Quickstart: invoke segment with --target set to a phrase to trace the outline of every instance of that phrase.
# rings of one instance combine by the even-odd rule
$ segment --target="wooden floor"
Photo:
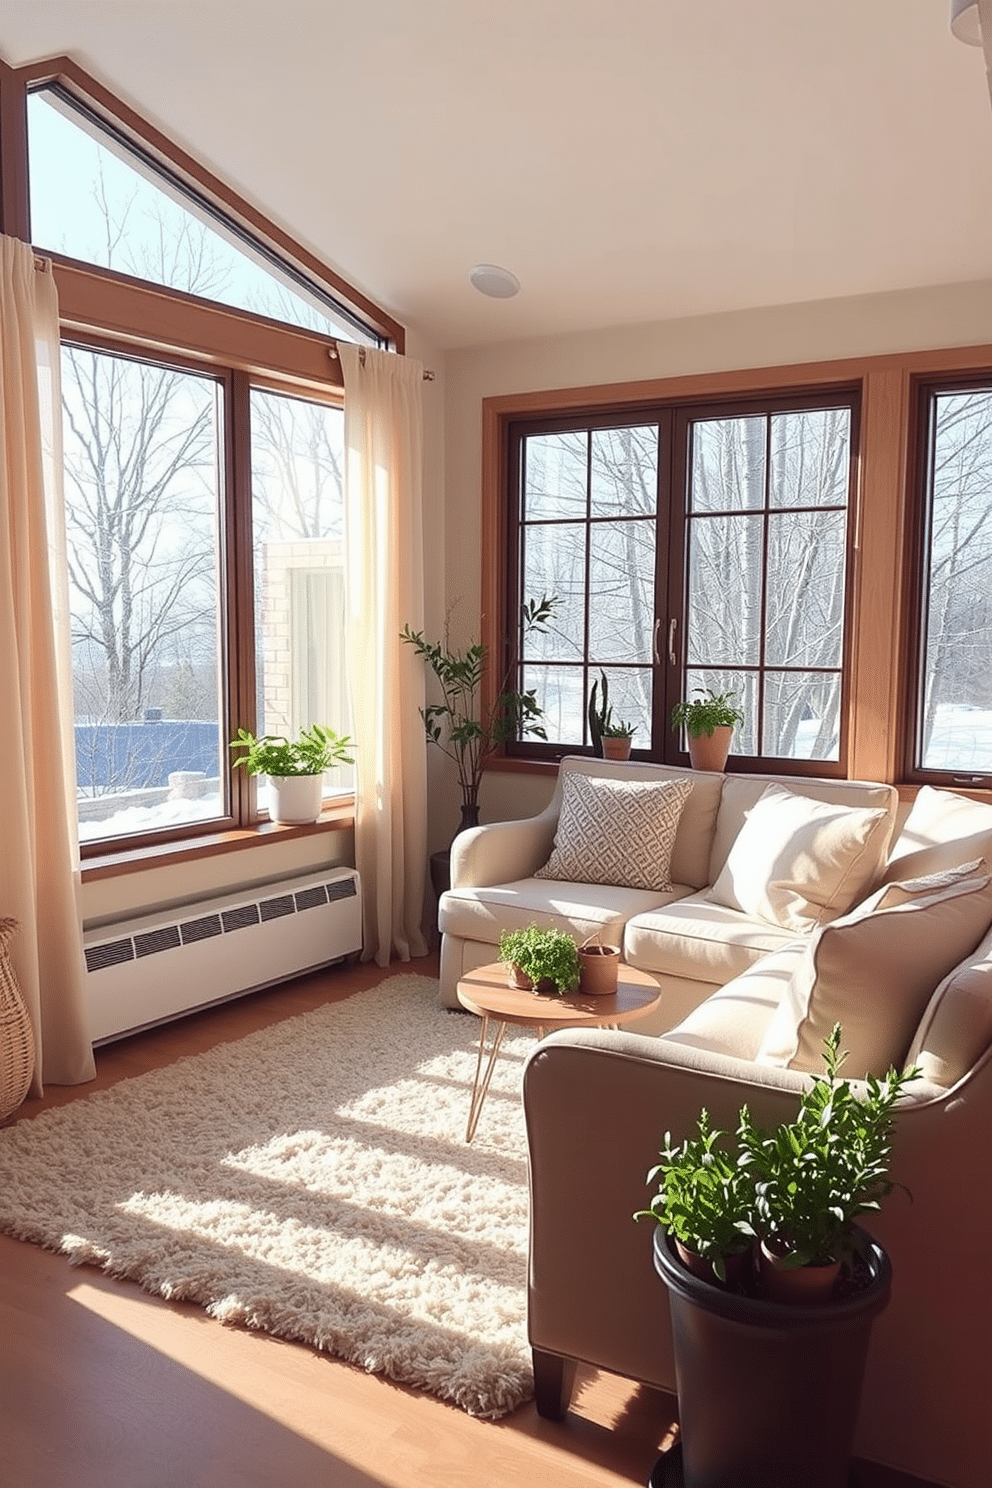
[[[216,1323],[195,1307],[164,1302],[88,1267],[72,1268],[64,1259],[0,1235],[0,1483],[18,1488],[334,1488],[464,1488],[471,1484],[524,1488],[606,1488],[610,1485],[645,1484],[656,1457],[677,1435],[673,1398],[590,1369],[581,1374],[572,1409],[564,1423],[542,1421],[530,1403],[496,1424],[474,1420],[461,1411],[304,1347]],[[374,986],[386,973],[358,966],[319,974],[108,1046],[97,1053],[98,1079],[85,1087],[51,1087],[43,1099],[26,1102],[21,1119],[319,1004]],[[861,1488],[924,1488],[918,1480],[859,1464]],[[391,970],[436,973],[436,956]]]

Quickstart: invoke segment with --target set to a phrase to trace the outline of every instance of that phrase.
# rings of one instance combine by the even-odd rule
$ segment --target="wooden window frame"
[[[916,760],[923,667],[926,570],[926,547],[929,533],[931,409],[934,396],[981,386],[992,392],[992,360],[983,367],[950,370],[943,376],[917,376],[912,379],[913,437],[908,476],[909,514],[906,526],[906,586],[920,597],[918,603],[909,607],[905,632],[904,673],[906,682],[903,740],[903,778],[912,786],[928,785],[966,793],[992,796],[992,771],[965,773],[921,767]]]
[[[242,722],[254,718],[254,637],[251,623],[252,555],[248,542],[251,506],[249,400],[253,385],[341,406],[343,381],[333,334],[313,332],[54,253],[42,245],[39,250],[51,262],[59,298],[61,326],[65,341],[118,355],[211,372],[224,383],[228,411],[225,423],[224,532],[226,655],[229,666],[225,701]],[[53,84],[92,117],[217,214],[298,279],[338,305],[383,346],[402,354],[405,348],[405,328],[69,59],[62,55],[15,69],[0,61],[0,231],[30,243],[27,102],[30,91]],[[255,780],[232,770],[229,789],[230,815],[213,821],[82,844],[85,878],[242,848],[253,843],[353,826],[353,802],[340,796],[327,804],[317,827],[285,828],[257,815]]]
[[[505,659],[507,641],[509,432],[515,421],[570,414],[596,419],[608,411],[632,416],[661,402],[700,403],[752,396],[769,397],[802,388],[857,387],[860,393],[860,436],[856,484],[852,493],[851,662],[846,712],[848,777],[895,783],[904,799],[913,799],[917,786],[906,774],[908,629],[919,597],[919,579],[912,565],[915,506],[913,489],[919,411],[918,384],[985,373],[992,364],[992,345],[973,345],[733,370],[631,382],[556,389],[484,398],[482,412],[481,638],[492,656]],[[504,757],[493,762],[493,769],[535,771],[555,770],[556,760]],[[988,800],[992,792],[978,788],[964,793]],[[487,682],[486,700],[491,700],[495,667]]]
[[[688,755],[668,725],[669,713],[684,691],[689,528],[694,518],[687,505],[690,429],[696,421],[760,416],[768,426],[775,413],[842,406],[851,410],[848,501],[845,505],[845,561],[844,644],[838,671],[841,679],[840,730],[837,760],[760,754],[735,756],[735,768],[761,773],[789,771],[820,776],[844,776],[847,741],[845,704],[852,656],[850,616],[852,557],[859,418],[859,386],[826,384],[812,390],[804,388],[727,399],[675,400],[637,410],[636,423],[658,427],[658,491],[655,516],[656,547],[654,585],[653,659],[636,665],[653,671],[652,741],[632,751],[634,757],[687,766]],[[512,421],[508,427],[507,554],[506,614],[516,616],[522,604],[520,561],[529,522],[525,512],[520,478],[526,439],[549,433],[576,432],[588,435],[597,430],[630,426],[636,421],[623,409],[610,409],[596,415],[553,417]],[[543,744],[528,739],[507,742],[505,757],[559,759],[566,751],[583,746]],[[593,517],[568,516],[567,526],[585,526],[587,563],[592,543],[589,529],[626,518]],[[678,660],[671,662],[668,646],[658,644],[659,634],[670,635],[676,626]],[[762,661],[745,669],[759,674],[759,708],[766,672],[778,670]],[[584,657],[562,666],[581,668],[585,678],[600,665]],[[752,513],[767,524],[770,510]],[[590,599],[587,585],[585,597],[586,633]],[[764,591],[767,578],[767,554],[762,567]],[[542,526],[555,520],[542,518],[533,525]],[[512,648],[508,637],[504,654],[509,658]]]

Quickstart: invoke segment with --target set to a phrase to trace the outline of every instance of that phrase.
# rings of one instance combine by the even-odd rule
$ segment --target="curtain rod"
[[[332,343],[327,350],[330,358],[335,360],[339,360],[337,343]],[[430,382],[435,381],[435,372],[426,368],[423,373],[423,380]],[[364,367],[365,361],[365,347],[359,347],[359,360]]]

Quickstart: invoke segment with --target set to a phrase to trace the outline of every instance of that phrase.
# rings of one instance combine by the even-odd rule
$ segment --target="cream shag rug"
[[[521,1066],[533,1039],[507,1034],[474,1142],[464,1142],[478,1028],[476,1019],[440,1009],[434,979],[400,974],[369,990],[0,1130],[0,1230],[135,1282],[162,1297],[196,1302],[216,1318],[309,1344],[457,1404],[472,1415],[499,1418],[530,1397],[533,1389],[526,1335],[527,1170],[520,1092]]]

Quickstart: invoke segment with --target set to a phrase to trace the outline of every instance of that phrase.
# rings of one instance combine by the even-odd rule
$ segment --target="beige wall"
[[[631,326],[448,353],[445,452],[447,492],[445,533],[449,600],[461,599],[456,612],[461,635],[479,633],[481,414],[482,398],[544,389],[587,386],[709,372],[992,342],[992,281],[833,301],[785,306],[648,325]],[[492,772],[483,784],[482,819],[509,819],[539,811],[551,794],[549,780]],[[438,837],[457,818],[457,792],[449,771],[436,781],[432,809],[432,833]]]

